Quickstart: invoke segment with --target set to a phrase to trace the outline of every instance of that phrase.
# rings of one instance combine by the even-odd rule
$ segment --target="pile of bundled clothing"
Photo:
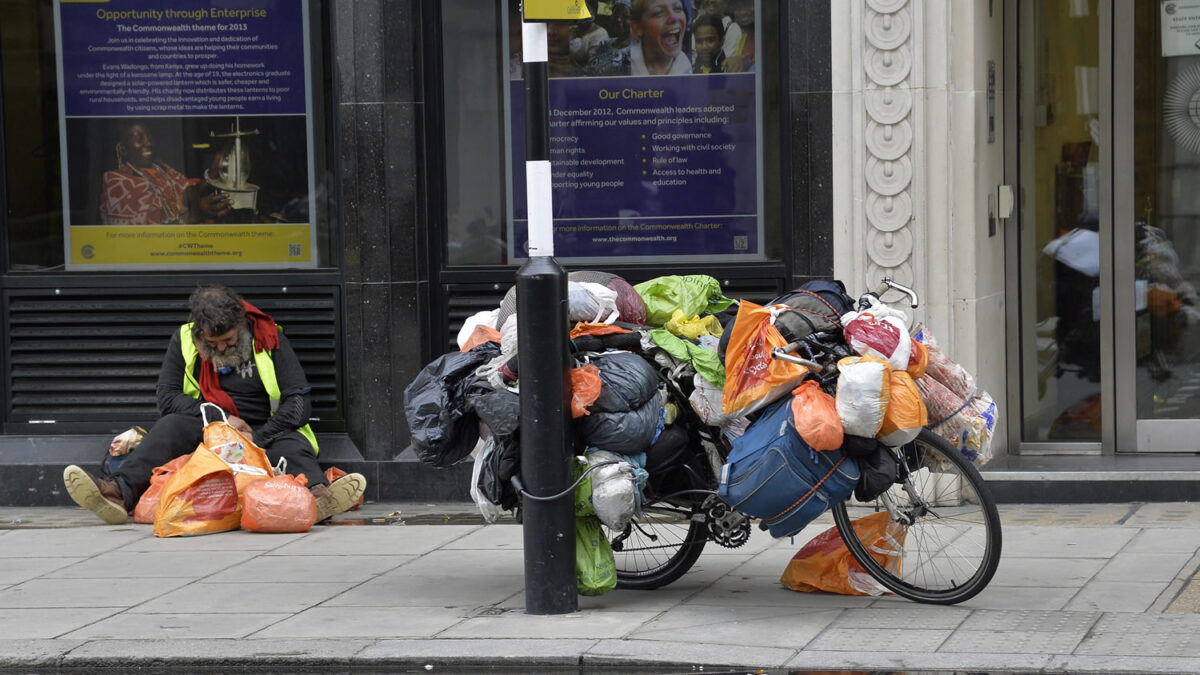
[[[880,303],[857,312],[841,281],[812,281],[763,305],[726,298],[717,279],[705,275],[663,276],[635,285],[605,272],[579,271],[568,276],[572,392],[569,403],[579,455],[592,467],[590,500],[596,516],[608,529],[623,531],[645,502],[690,486],[670,483],[681,465],[721,483],[720,495],[748,515],[776,521],[770,529],[776,537],[792,533],[809,517],[767,512],[737,498],[737,458],[768,444],[785,427],[812,456],[822,455],[859,499],[872,499],[896,479],[883,448],[903,446],[928,426],[944,436],[977,464],[987,461],[997,412],[991,397],[976,388],[972,376],[948,359],[926,327],[910,336],[907,316]],[[457,336],[461,351],[443,355],[426,366],[405,390],[405,410],[418,458],[441,468],[474,458],[471,494],[489,522],[520,503],[511,478],[519,474],[520,412],[516,295],[512,288],[499,308],[472,315]],[[774,356],[777,346],[824,366],[820,371]]]

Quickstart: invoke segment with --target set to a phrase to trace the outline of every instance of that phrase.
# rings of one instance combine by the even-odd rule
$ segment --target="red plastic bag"
[[[781,577],[781,585],[792,590],[803,592],[828,592],[851,595],[879,595],[886,592],[856,561],[846,546],[836,526],[821,533],[801,548],[788,564]],[[907,528],[892,521],[886,510],[853,521],[854,530],[876,560],[895,575],[899,574]]]
[[[191,457],[191,452],[171,460],[163,465],[154,468],[152,474],[149,486],[139,499],[134,511],[134,522],[142,524],[153,524],[155,520],[155,515],[163,489],[173,474],[183,467]]]
[[[776,360],[771,357],[772,348],[786,346],[786,341],[774,325],[774,318],[778,312],[789,310],[783,305],[765,307],[743,300],[740,305],[726,352],[726,380],[723,391],[722,406],[726,415],[745,414],[766,406],[796,386],[807,375],[807,368],[784,360]]]
[[[578,418],[590,414],[588,408],[600,395],[603,383],[598,367],[589,364],[580,367],[571,369],[570,376],[572,392],[571,397],[571,410],[572,418]]]
[[[161,494],[154,521],[154,534],[160,537],[201,534],[231,530],[238,528],[240,517],[237,489],[231,466],[205,447],[200,445],[192,454],[189,460],[169,479]]]
[[[903,315],[896,316],[887,306],[862,312],[844,323],[843,334],[846,341],[858,354],[865,356],[875,356],[886,361],[893,370],[906,370],[911,354],[911,338],[907,333]]]
[[[325,471],[324,475],[327,482],[331,484],[340,477],[347,475],[347,473],[339,468],[331,466]],[[357,509],[365,502],[365,493],[347,510],[352,511]]]
[[[827,451],[841,448],[844,437],[844,429],[837,411],[835,399],[822,390],[815,380],[807,380],[794,390],[791,404],[794,423],[801,438],[812,448],[819,451]]]
[[[283,475],[252,482],[245,490],[240,524],[243,529],[256,532],[286,533],[307,532],[316,522],[318,514],[316,499],[307,486],[307,478],[303,473],[296,476]]]

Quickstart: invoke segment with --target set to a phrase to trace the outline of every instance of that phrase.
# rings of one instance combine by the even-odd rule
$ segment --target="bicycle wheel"
[[[617,532],[604,528],[613,546],[619,588],[641,590],[653,589],[672,583],[688,571],[700,555],[707,541],[708,531],[698,502],[687,506],[678,506],[665,502],[643,506],[643,517],[634,519],[624,532]]]
[[[955,604],[975,596],[990,582],[997,568],[1001,553],[1001,526],[994,499],[977,470],[948,442],[926,428],[912,444],[900,448],[910,471],[908,477],[891,488],[874,502],[863,506],[840,503],[832,507],[835,522],[852,555],[879,584],[903,597],[922,603]],[[866,542],[860,540],[852,525],[852,518],[887,509],[892,514],[888,534],[892,535],[892,541]]]

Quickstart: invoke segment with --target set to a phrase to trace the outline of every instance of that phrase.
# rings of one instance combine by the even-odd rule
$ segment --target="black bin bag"
[[[436,467],[447,467],[467,457],[479,439],[477,417],[468,404],[466,392],[476,379],[475,370],[500,355],[500,346],[492,342],[486,342],[467,352],[451,352],[439,357],[427,365],[404,390],[405,413],[412,437],[412,442],[419,460]]]

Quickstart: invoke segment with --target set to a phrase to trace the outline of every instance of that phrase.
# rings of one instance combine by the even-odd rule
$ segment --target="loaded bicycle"
[[[1001,526],[994,498],[975,466],[954,446],[927,427],[902,446],[885,448],[898,467],[894,484],[868,501],[844,500],[829,505],[836,526],[854,559],[884,588],[913,601],[935,604],[956,604],[972,598],[986,587],[997,569],[1001,553]],[[675,369],[659,368],[659,377],[679,412],[689,438],[688,449],[668,467],[653,473],[645,488],[642,510],[622,531],[608,531],[616,562],[619,588],[654,589],[675,582],[692,568],[708,543],[735,549],[750,540],[755,520],[723,500],[718,493],[719,476],[726,453],[720,429],[702,423],[689,404],[685,381]],[[838,358],[847,353],[840,336],[817,332],[773,350],[772,357],[801,364],[827,389],[836,385]],[[889,551],[891,560],[882,559],[872,541],[864,541],[853,526],[855,519],[885,511],[891,528],[900,533],[892,542],[899,550]],[[886,278],[879,288],[858,298],[859,311],[877,306],[885,293],[893,289],[909,296],[913,308],[919,306],[917,292]]]

